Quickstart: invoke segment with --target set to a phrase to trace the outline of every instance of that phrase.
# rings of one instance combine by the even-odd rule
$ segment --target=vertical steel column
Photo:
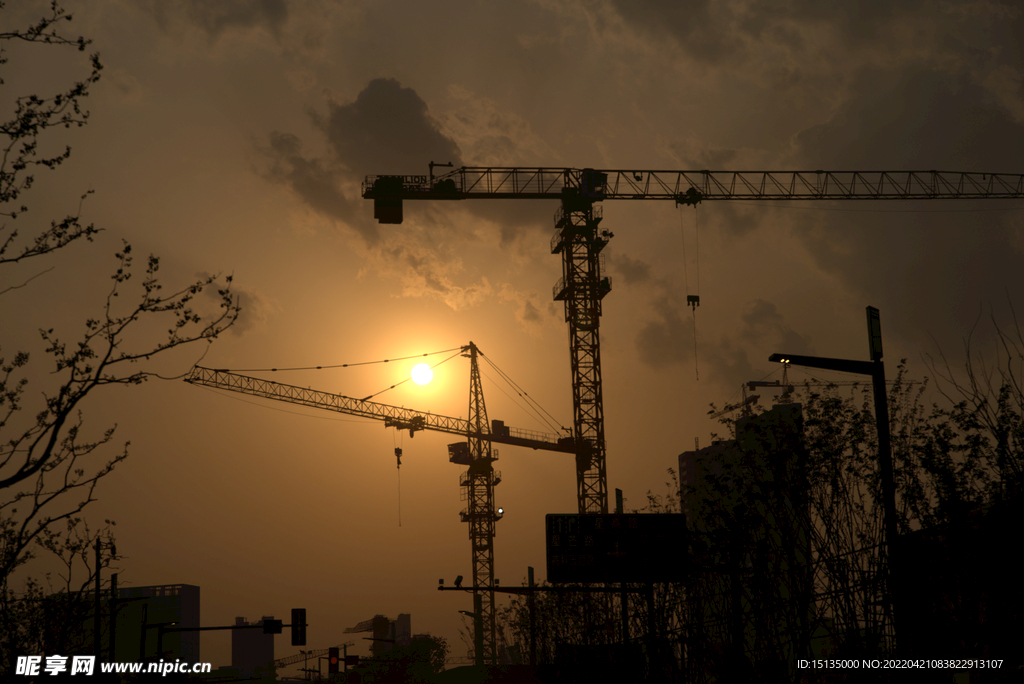
[[[496,664],[496,617],[494,609],[494,592],[490,590],[494,583],[494,543],[496,516],[493,503],[494,488],[500,481],[500,475],[493,470],[492,463],[495,459],[490,441],[481,437],[490,433],[477,359],[478,349],[471,341],[468,348],[471,365],[469,409],[469,431],[468,439],[470,464],[462,482],[468,507],[463,513],[463,522],[468,522],[472,550],[475,611],[480,614],[479,621],[475,622],[483,633],[477,635],[476,644],[482,644],[482,653],[476,655],[485,663]]]
[[[565,301],[565,315],[569,330],[574,412],[574,436],[577,449],[577,493],[580,514],[608,513],[606,462],[599,328],[601,301],[611,288],[610,278],[603,276],[601,252],[612,235],[598,230],[602,215],[600,206],[595,207],[592,199],[566,194],[556,215],[556,230],[552,243],[552,253],[562,253],[563,276],[554,289],[554,299]]]

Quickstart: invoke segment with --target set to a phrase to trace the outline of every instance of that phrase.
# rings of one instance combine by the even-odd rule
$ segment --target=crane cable
[[[441,354],[456,351],[461,351],[461,347],[457,348],[402,357],[391,359],[386,359],[375,361],[318,366],[297,367],[285,368],[265,368],[243,369],[219,369],[231,372],[268,372],[329,369],[350,367],[383,363],[388,363],[392,361],[399,361]]]
[[[398,478],[398,504],[397,508],[398,512],[398,526],[401,527],[401,482],[400,467],[401,463],[402,447],[397,445],[400,443],[404,443],[404,436],[401,435],[399,430],[396,427],[393,432],[393,444],[395,444],[394,450],[397,462]]]
[[[694,205],[695,215],[695,256],[696,278],[696,295],[689,295],[688,262],[686,251],[685,231],[681,204],[679,210],[684,267],[684,280],[687,296],[686,302],[691,308],[691,316],[693,323],[694,351],[695,375],[697,381],[699,381],[699,368],[697,354],[697,335],[695,311],[700,302],[699,277],[699,227],[698,206]]]
[[[413,379],[411,378],[407,378],[403,380],[370,395],[360,398],[359,401],[368,401],[376,396],[396,387],[399,385],[403,385]],[[460,347],[455,353],[430,367],[431,371],[442,364],[446,364],[446,362],[451,360],[462,353],[462,347]],[[408,356],[405,358],[417,358],[417,356]],[[393,360],[402,360],[397,358]],[[443,352],[435,352],[439,354]],[[378,361],[370,361],[373,362],[380,362]]]
[[[485,356],[484,361],[495,370],[504,381],[522,398],[526,401],[530,411],[532,411],[539,420],[557,433],[568,429],[558,425],[558,421],[520,386],[507,374],[498,367],[490,358]],[[540,413],[542,412],[548,417],[546,418]],[[500,390],[508,396],[508,394]]]
[[[530,414],[532,410],[534,415],[532,417],[540,422],[546,423],[546,427],[556,433],[563,431],[567,431],[567,428],[557,426],[552,424],[537,413],[530,404],[522,405],[493,378],[481,368],[480,371],[481,375],[486,378],[500,391],[525,413]]]

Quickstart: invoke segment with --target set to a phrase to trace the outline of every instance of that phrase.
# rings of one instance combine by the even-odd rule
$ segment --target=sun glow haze
[[[417,364],[412,370],[411,375],[414,382],[419,385],[424,385],[430,382],[433,377],[433,370],[426,364]]]

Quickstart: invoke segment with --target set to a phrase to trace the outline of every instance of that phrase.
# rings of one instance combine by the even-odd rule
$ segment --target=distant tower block
[[[274,659],[274,634],[264,634],[262,630],[252,629],[232,629],[232,667],[238,670],[239,674],[242,678],[269,676],[267,669]],[[244,617],[236,617],[236,626],[246,626],[251,625]],[[260,625],[265,621],[274,619],[273,616],[264,616],[260,621],[251,624]]]

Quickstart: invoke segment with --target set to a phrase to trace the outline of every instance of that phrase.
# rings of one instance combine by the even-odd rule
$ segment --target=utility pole
[[[148,621],[148,603],[144,603],[142,606],[142,612],[140,636],[140,652],[138,662],[145,662],[146,640],[146,631],[148,627],[147,623]]]
[[[117,617],[117,612],[118,594],[117,583],[118,573],[112,573],[111,578],[111,591],[109,605],[109,656],[110,662],[115,662],[116,621]]]
[[[462,614],[473,618],[474,626],[475,663],[479,666],[485,664],[484,659],[483,623],[482,608],[482,595],[478,592],[474,591],[474,612],[464,611],[458,611]],[[438,589],[443,590],[443,586]]]
[[[534,592],[532,590],[527,596],[529,614],[530,626],[529,662],[531,666],[536,666],[536,601]],[[533,590],[536,586],[534,579],[534,568],[528,565],[528,587]]]
[[[101,538],[97,536],[95,548],[95,585],[94,594],[95,598],[94,603],[94,652],[98,660],[101,656],[101,596],[100,592],[101,588],[101,553],[102,543]]]
[[[628,604],[627,584],[624,580],[620,585],[620,603],[622,643],[625,644],[629,641]],[[615,513],[619,515],[623,514],[624,510],[623,493],[621,489],[615,488],[615,494],[616,500]]]

